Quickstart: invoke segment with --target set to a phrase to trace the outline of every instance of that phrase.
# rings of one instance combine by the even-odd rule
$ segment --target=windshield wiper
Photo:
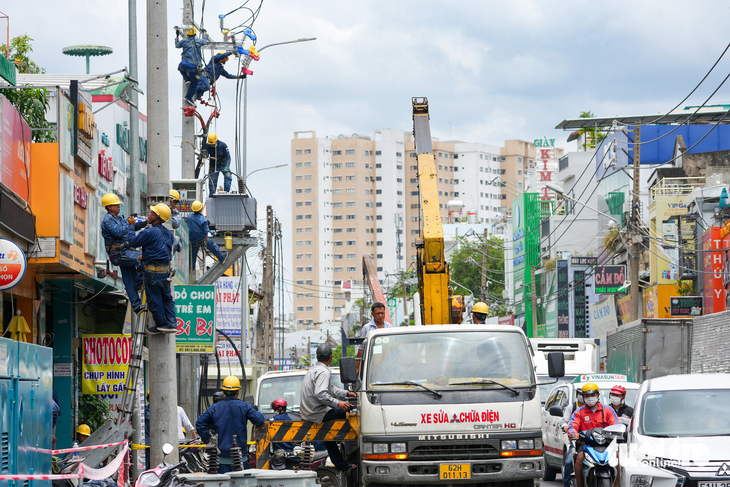
[[[497,385],[509,390],[515,394],[515,395],[519,395],[520,393],[518,390],[511,387],[490,379],[475,380],[477,381],[456,383],[448,384],[451,385],[471,385],[492,384]]]
[[[678,435],[660,434],[646,434],[646,436],[658,438],[673,438],[678,437]]]
[[[419,387],[433,394],[438,398],[442,398],[444,395],[437,391],[427,387],[417,382],[413,381],[403,381],[399,382],[378,382],[371,385],[377,386],[384,385],[407,385]]]

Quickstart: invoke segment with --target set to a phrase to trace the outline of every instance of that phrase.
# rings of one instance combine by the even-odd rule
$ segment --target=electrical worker
[[[77,429],[76,432],[76,441],[80,444],[84,442],[91,434],[91,431],[89,426],[85,424],[80,424]]]
[[[169,205],[171,212],[170,222],[173,230],[179,228],[181,224],[182,216],[180,212],[177,208],[177,206],[180,200],[180,195],[177,190],[171,189],[169,193],[170,197],[170,201]]]
[[[599,427],[604,428],[618,423],[618,419],[613,409],[609,407],[603,407],[598,399],[599,395],[599,387],[594,383],[586,383],[582,388],[585,405],[575,410],[571,418],[571,423],[569,427],[571,438],[579,441],[579,433],[588,430]],[[584,451],[584,443],[580,442],[576,449],[577,453],[575,465],[583,465],[585,456]],[[584,483],[582,468],[576,471],[576,476],[577,487],[583,487]]]
[[[558,425],[564,431],[566,435],[570,435],[569,430],[570,421],[574,412],[580,407],[584,406],[582,390],[576,390],[576,401],[567,407],[566,407],[562,418]],[[571,477],[573,470],[572,445],[570,446],[566,456],[566,461],[564,462],[562,475],[564,487],[572,487]]]
[[[271,404],[271,409],[277,414],[268,421],[294,421],[286,412],[287,408],[287,402],[282,398],[274,400]],[[289,453],[293,452],[295,444],[292,442],[278,442],[276,443],[272,443],[271,447],[273,451],[281,449]]]
[[[485,324],[489,312],[488,305],[483,302],[477,302],[472,309],[472,320],[474,324]]]
[[[357,397],[357,393],[337,388],[331,384],[331,372],[328,366],[332,360],[332,350],[329,344],[325,343],[318,347],[316,352],[317,363],[307,371],[302,384],[300,395],[300,412],[302,421],[309,421],[320,424],[325,421],[342,420],[346,419],[346,412],[351,410],[354,406],[345,400],[349,397]],[[350,465],[343,456],[336,442],[327,440],[325,443],[330,459],[337,469],[342,472],[348,472],[355,469],[357,465]]]
[[[209,91],[211,86],[216,82],[221,75],[228,79],[242,79],[246,78],[246,74],[236,75],[231,74],[226,71],[224,65],[228,60],[232,53],[225,51],[219,51],[208,63],[205,68],[204,73],[199,80],[195,97],[200,100],[205,93],[205,92]]]
[[[231,159],[229,150],[227,144],[219,140],[216,133],[208,133],[207,142],[203,147],[203,151],[209,158],[209,194],[212,195],[216,193],[219,173],[223,173],[224,179],[224,191],[229,192],[231,187],[232,179],[232,174],[230,170]]]
[[[209,228],[209,224],[205,216],[202,215],[203,203],[197,200],[192,203],[191,208],[193,213],[187,217],[187,221],[192,252],[192,269],[195,270],[199,248],[204,245],[219,261],[223,262],[227,256],[222,254],[218,246],[214,241],[209,239],[209,235],[211,232]]]
[[[122,280],[130,303],[135,313],[139,314],[147,307],[141,303],[137,290],[142,287],[142,276],[139,261],[143,253],[124,248],[124,242],[133,237],[136,229],[133,216],[126,220],[120,214],[120,208],[121,202],[115,193],[107,193],[102,198],[102,205],[108,211],[101,223],[101,230],[109,260],[114,265],[119,266],[122,276]]]
[[[172,259],[173,233],[162,225],[171,218],[171,210],[164,202],[151,207],[147,219],[149,226],[127,242],[126,247],[142,247],[142,258],[144,265],[144,279],[149,308],[156,324],[146,330],[151,334],[162,333],[175,333],[177,329],[175,306],[168,279],[170,275],[170,263]]]
[[[211,405],[196,421],[196,428],[201,439],[206,443],[210,440],[210,430],[214,430],[218,435],[218,447],[220,451],[219,461],[220,465],[218,472],[222,474],[231,471],[230,449],[235,435],[238,444],[242,449],[242,458],[245,470],[251,468],[247,453],[247,422],[250,421],[254,425],[262,425],[265,421],[264,416],[252,406],[237,397],[241,387],[239,379],[234,376],[229,376],[224,379],[222,388],[226,397],[222,400]]]
[[[185,81],[189,84],[184,99],[189,105],[196,106],[193,97],[198,88],[198,82],[201,76],[200,74],[203,70],[202,46],[211,41],[205,29],[201,30],[202,38],[196,38],[197,30],[193,25],[186,32],[187,37],[180,40],[181,30],[176,27],[176,37],[175,48],[182,48],[182,58],[178,68]]]

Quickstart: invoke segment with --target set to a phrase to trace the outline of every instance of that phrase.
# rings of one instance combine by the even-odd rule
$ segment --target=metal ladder
[[[142,360],[143,342],[149,316],[149,309],[145,309],[139,317],[132,311],[132,344],[128,371],[116,425],[119,426],[125,422],[130,421],[133,410],[133,402],[135,399],[138,381],[142,368]],[[143,287],[142,303],[146,304],[146,294]]]

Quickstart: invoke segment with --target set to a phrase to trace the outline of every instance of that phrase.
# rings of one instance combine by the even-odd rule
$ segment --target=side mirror
[[[246,394],[244,397],[244,402],[245,402],[253,406],[254,404],[254,398],[253,394]]]
[[[549,377],[554,378],[559,378],[565,376],[565,367],[564,356],[563,352],[548,352],[548,373]]]
[[[561,417],[563,416],[563,412],[560,406],[551,406],[549,410],[549,414],[552,416],[557,417]]]
[[[357,373],[356,361],[355,357],[342,357],[340,360],[340,379],[343,384],[354,383],[358,380]]]
[[[166,443],[162,445],[162,450],[165,456],[169,455],[174,449],[173,445],[170,443]]]

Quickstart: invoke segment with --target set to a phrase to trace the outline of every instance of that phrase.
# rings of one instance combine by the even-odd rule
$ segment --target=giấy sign
[[[182,285],[175,287],[174,296],[177,320],[176,353],[199,353],[210,354],[215,353],[215,285]]]
[[[108,395],[113,394],[122,394],[125,386],[131,352],[131,335],[111,334],[106,335],[94,334],[82,335],[83,360],[82,365],[82,394]]]

